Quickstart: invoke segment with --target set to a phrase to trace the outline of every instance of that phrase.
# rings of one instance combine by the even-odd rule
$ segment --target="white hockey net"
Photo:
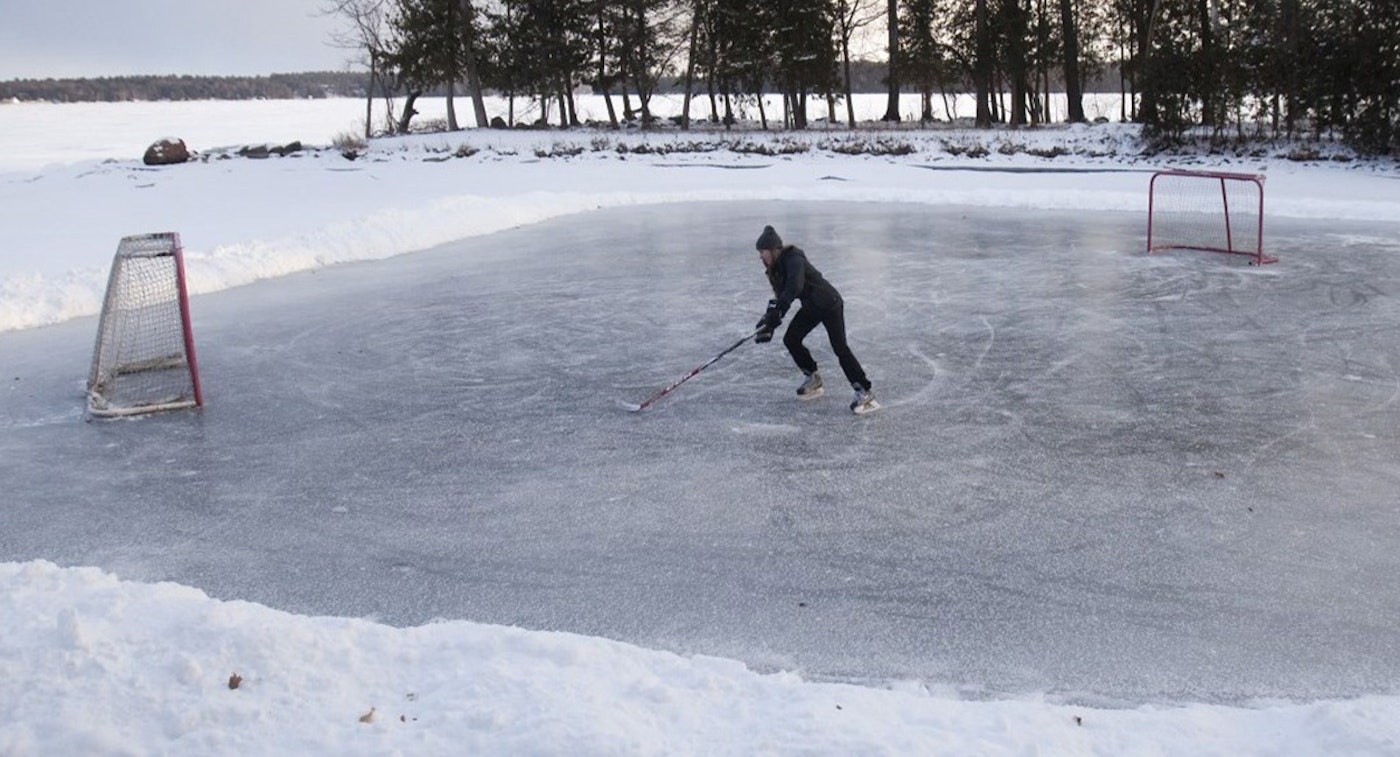
[[[182,251],[178,234],[164,233],[124,237],[119,244],[110,273],[87,387],[89,412],[96,416],[119,416],[198,406],[202,403],[190,324]]]
[[[1274,263],[1277,259],[1263,252],[1263,220],[1264,176],[1249,174],[1170,170],[1154,173],[1149,186],[1148,252],[1170,249],[1190,249],[1219,252],[1249,256],[1252,264]]]

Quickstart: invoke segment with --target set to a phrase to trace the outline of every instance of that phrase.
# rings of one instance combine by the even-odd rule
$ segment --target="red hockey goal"
[[[1261,265],[1276,262],[1278,258],[1264,254],[1263,244],[1264,176],[1254,174],[1177,170],[1166,170],[1153,173],[1149,186],[1147,252],[1171,249],[1192,249],[1250,256],[1250,264]]]

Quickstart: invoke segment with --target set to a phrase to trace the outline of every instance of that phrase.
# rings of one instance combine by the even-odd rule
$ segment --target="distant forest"
[[[369,72],[320,71],[278,74],[262,77],[149,75],[75,79],[28,79],[0,81],[0,100],[59,102],[119,102],[123,101],[293,99],[336,97],[364,97],[369,83]],[[885,93],[888,65],[883,61],[852,61],[852,91],[858,93]],[[1118,82],[1108,76],[1087,86],[1088,91],[1118,91]],[[662,94],[683,92],[683,81],[678,79],[660,81],[657,92]],[[446,96],[447,87],[436,87],[424,93],[428,96]]]
[[[15,80],[0,82],[0,100],[63,102],[118,102],[125,101],[291,99],[338,97],[364,97],[368,81],[368,74],[347,72],[307,72],[255,77],[163,76],[130,76],[76,79]]]

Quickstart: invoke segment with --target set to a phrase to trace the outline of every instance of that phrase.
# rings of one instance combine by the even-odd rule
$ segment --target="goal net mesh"
[[[1264,177],[1246,174],[1182,171],[1161,171],[1152,176],[1149,193],[1148,251],[1171,249],[1193,249],[1251,256],[1257,265],[1277,260],[1263,253],[1263,197]]]
[[[165,233],[124,237],[119,244],[108,282],[88,384],[88,408],[96,416],[126,415],[196,406],[202,404],[189,324],[182,252],[177,234]]]

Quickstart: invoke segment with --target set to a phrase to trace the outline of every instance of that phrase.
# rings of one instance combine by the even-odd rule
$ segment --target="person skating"
[[[757,239],[756,246],[775,297],[770,300],[763,316],[756,325],[755,342],[769,342],[794,301],[800,301],[801,305],[790,321],[782,341],[806,379],[796,391],[801,399],[814,399],[822,394],[823,386],[817,362],[802,341],[819,323],[825,327],[834,353],[855,394],[849,408],[856,414],[863,414],[879,408],[872,391],[872,385],[847,342],[843,299],[839,293],[808,260],[804,251],[794,245],[785,245],[773,226],[767,225]]]

